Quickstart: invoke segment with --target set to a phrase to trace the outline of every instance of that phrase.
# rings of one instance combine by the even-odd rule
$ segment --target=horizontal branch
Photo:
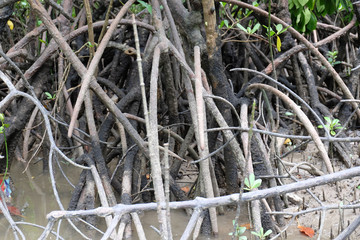
[[[301,190],[317,186],[333,183],[345,179],[355,177],[360,175],[360,167],[355,167],[350,169],[349,169],[326,175],[309,179],[303,181],[257,191],[243,193],[241,197],[241,201],[247,202],[275,196],[287,193]],[[111,214],[124,214],[139,211],[156,210],[157,206],[157,203],[149,203],[145,204],[128,205],[120,204],[113,207],[101,207],[89,210],[65,211],[53,211],[47,215],[48,220],[52,219],[69,218],[80,216],[96,215],[104,217]],[[226,195],[226,196],[211,198],[207,198],[197,197],[196,199],[188,201],[170,202],[169,205],[171,209],[188,208],[206,208],[226,205],[235,204],[239,199],[239,194]]]

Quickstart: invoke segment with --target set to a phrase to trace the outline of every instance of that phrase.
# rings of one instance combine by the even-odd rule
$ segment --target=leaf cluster
[[[329,130],[331,135],[333,136],[337,135],[336,134],[335,130],[340,129],[342,129],[343,128],[339,122],[339,119],[332,119],[329,117],[324,117],[324,118],[326,122],[326,124],[324,126]],[[322,128],[324,127],[321,125],[319,125],[318,128]]]
[[[299,31],[299,32],[308,33],[315,29],[317,24],[318,17],[332,14],[339,10],[347,10],[352,7],[348,2],[348,0],[289,0],[288,2],[289,6],[289,10],[291,14],[292,23],[295,29]]]
[[[246,187],[244,189],[249,191],[253,189],[257,188],[261,185],[262,181],[261,179],[255,179],[255,175],[253,173],[249,175],[249,178],[245,178],[244,183]]]
[[[246,227],[239,226],[238,223],[237,224],[235,220],[233,220],[234,232],[229,233],[230,236],[233,236],[238,237],[238,240],[247,240],[247,237],[246,236],[242,236],[245,232],[246,231]]]

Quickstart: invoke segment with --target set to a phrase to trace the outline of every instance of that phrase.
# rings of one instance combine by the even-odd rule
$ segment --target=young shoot
[[[265,240],[267,236],[269,236],[272,232],[272,230],[267,230],[264,234],[264,231],[262,227],[258,232],[251,231],[253,232],[250,233],[258,237],[259,237],[260,240]]]
[[[52,95],[51,93],[47,92],[45,92],[45,94],[48,100],[55,100],[56,98],[56,94],[54,94]]]
[[[238,238],[238,240],[247,240],[247,237],[246,236],[242,236],[246,230],[246,227],[242,227],[237,224],[235,220],[233,220],[234,232],[230,232],[229,235]]]
[[[261,185],[262,181],[261,179],[255,179],[255,176],[252,172],[249,176],[249,178],[245,178],[244,183],[244,185],[247,187],[244,187],[244,190],[248,190],[249,191],[253,189],[257,188]]]
[[[5,128],[7,128],[11,125],[5,123],[5,117],[3,113],[0,113],[0,119],[1,123],[0,130],[0,134],[3,134],[4,140],[5,149],[6,165],[5,172],[3,176],[3,180],[1,184],[0,185],[0,189],[5,182],[6,181],[4,181],[7,175],[8,169],[8,152],[7,141],[5,132]]]
[[[340,129],[342,129],[343,128],[339,122],[339,119],[332,119],[329,117],[324,117],[324,118],[326,122],[326,124],[324,126],[329,130],[331,135],[333,136],[337,135],[336,134],[335,130]],[[322,128],[324,127],[321,125],[319,125],[318,128]]]

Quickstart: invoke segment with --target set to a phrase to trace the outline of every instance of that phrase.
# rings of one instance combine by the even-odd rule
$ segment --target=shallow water
[[[13,192],[13,205],[20,209],[23,209],[22,214],[26,217],[23,219],[20,217],[14,217],[14,221],[22,221],[34,223],[43,226],[47,225],[46,215],[53,210],[59,210],[59,206],[56,202],[51,185],[49,174],[42,174],[42,163],[30,164],[27,174],[22,171],[26,168],[22,163],[14,162],[11,171],[11,176],[13,180],[15,188]],[[230,239],[228,233],[232,231],[232,221],[235,216],[235,211],[228,211],[222,216],[218,216],[219,234],[218,238],[201,236],[199,239]],[[172,232],[175,240],[180,238],[190,218],[182,210],[175,210],[171,212]],[[71,197],[73,189],[60,174],[56,165],[56,174],[57,188],[65,210]],[[147,239],[159,239],[159,237],[150,226],[151,224],[158,228],[156,212],[152,211],[140,215]],[[65,239],[82,239],[79,234],[72,229],[66,221],[63,221],[60,230],[61,236]],[[37,239],[41,234],[43,230],[30,226],[19,225],[27,239]],[[73,184],[77,183],[78,177],[81,171],[65,163],[61,163],[61,166],[70,179]],[[0,217],[0,240],[6,239],[14,239],[11,230],[8,229],[8,223],[4,217]],[[297,240],[310,239],[299,232],[294,225],[288,232],[288,239]],[[240,224],[249,222],[246,215],[240,218]],[[135,229],[133,226],[134,239],[137,239]],[[56,239],[52,234],[47,239]],[[104,229],[104,223],[102,222],[100,229]],[[247,230],[247,236],[249,236],[249,230]],[[57,224],[52,230],[57,228]]]

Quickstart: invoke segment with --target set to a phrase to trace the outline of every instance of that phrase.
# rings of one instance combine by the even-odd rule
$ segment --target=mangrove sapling
[[[0,183],[0,188],[5,184],[5,180],[8,170],[9,166],[8,165],[9,161],[8,160],[8,150],[6,136],[5,132],[5,128],[7,128],[11,125],[5,123],[5,118],[3,113],[0,113],[0,119],[1,123],[0,130],[0,134],[3,134],[4,139],[5,151],[5,155],[6,165],[5,172],[3,176],[3,180],[1,184]],[[3,156],[0,157],[3,158]]]
[[[252,172],[249,176],[249,178],[245,178],[244,181],[244,183],[246,187],[244,187],[244,190],[248,190],[249,191],[253,189],[255,189],[259,187],[261,185],[262,181],[261,179],[255,179],[255,176]]]
[[[272,230],[267,230],[264,234],[264,231],[262,227],[258,232],[251,231],[253,232],[250,233],[258,237],[259,237],[260,240],[265,240],[267,236],[269,236],[272,232]]]
[[[326,123],[323,127],[323,125],[319,125],[318,128],[324,128],[325,125],[325,128],[327,128],[332,136],[335,136],[336,134],[335,130],[340,129],[342,129],[343,128],[341,124],[339,123],[339,119],[334,118],[334,119],[329,118],[331,117],[326,117],[326,115],[324,118],[326,122]]]
[[[238,236],[238,240],[247,240],[247,237],[246,236],[242,236],[246,230],[246,227],[239,226],[237,222],[236,224],[236,220],[233,220],[233,225],[235,230],[234,232],[230,232],[229,235],[232,236],[236,237],[237,238]]]

